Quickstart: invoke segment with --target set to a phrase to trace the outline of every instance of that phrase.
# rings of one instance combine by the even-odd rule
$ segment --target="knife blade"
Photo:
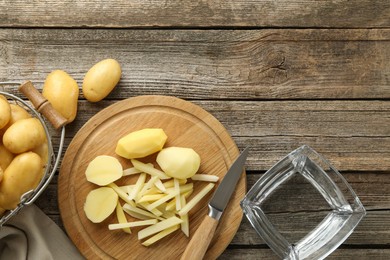
[[[241,176],[248,154],[249,149],[247,146],[233,163],[213,195],[208,205],[209,209],[209,212],[204,219],[197,230],[187,246],[180,260],[202,260],[212,239],[220,218],[230,199]]]

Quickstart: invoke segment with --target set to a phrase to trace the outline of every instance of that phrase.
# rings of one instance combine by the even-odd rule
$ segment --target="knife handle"
[[[202,260],[214,235],[216,228],[218,224],[218,220],[215,219],[207,215],[202,222],[191,239],[184,252],[180,260]]]

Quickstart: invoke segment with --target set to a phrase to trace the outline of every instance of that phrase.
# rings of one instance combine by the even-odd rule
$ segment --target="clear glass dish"
[[[245,197],[240,203],[245,215],[255,230],[278,256],[283,259],[323,259],[331,253],[341,244],[345,241],[365,215],[366,212],[362,204],[351,187],[340,173],[324,158],[308,146],[304,145],[289,154],[277,163],[262,176],[247,193]],[[272,200],[271,195],[285,184],[292,178],[297,175],[301,176],[314,187],[325,200],[329,207],[329,211],[324,219],[312,230],[305,236],[296,243],[290,243],[279,231],[272,223],[264,211],[264,207],[265,201]]]

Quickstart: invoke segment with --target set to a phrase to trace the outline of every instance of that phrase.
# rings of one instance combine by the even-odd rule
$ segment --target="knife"
[[[212,239],[220,218],[230,199],[230,198],[234,191],[237,183],[241,176],[248,153],[249,148],[247,146],[234,162],[217,188],[208,205],[209,209],[209,212],[204,219],[197,230],[187,246],[180,260],[202,260]]]

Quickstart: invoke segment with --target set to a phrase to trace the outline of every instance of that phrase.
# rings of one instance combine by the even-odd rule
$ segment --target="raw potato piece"
[[[192,177],[198,170],[200,166],[200,157],[192,148],[174,147],[169,147],[161,150],[158,155],[156,160],[161,168],[168,176],[179,179],[184,179]]]
[[[125,136],[120,139],[117,144],[115,151],[118,155],[128,159],[132,159],[145,157],[161,150],[163,147],[167,139],[167,136],[163,130],[159,128],[147,128],[132,132]]]
[[[84,206],[84,210],[86,215],[88,219],[94,223],[99,223],[106,219],[107,217],[111,215],[116,208],[118,201],[118,196],[116,192],[112,188],[106,187],[101,187],[91,191],[87,196]]]
[[[122,207],[119,201],[118,200],[116,208],[116,212],[118,223],[127,223],[127,219],[124,212]],[[129,234],[131,234],[131,230],[130,227],[125,227],[121,229],[123,230],[123,231]]]
[[[148,227],[138,232],[138,239],[140,240],[145,238],[149,236],[157,233],[163,230],[179,224],[183,222],[182,220],[174,216],[168,219],[162,221],[158,223]]]
[[[121,164],[115,157],[104,155],[100,155],[90,162],[85,172],[87,180],[92,183],[96,184],[100,186],[104,186],[109,184],[121,178],[123,174],[123,169]]]

